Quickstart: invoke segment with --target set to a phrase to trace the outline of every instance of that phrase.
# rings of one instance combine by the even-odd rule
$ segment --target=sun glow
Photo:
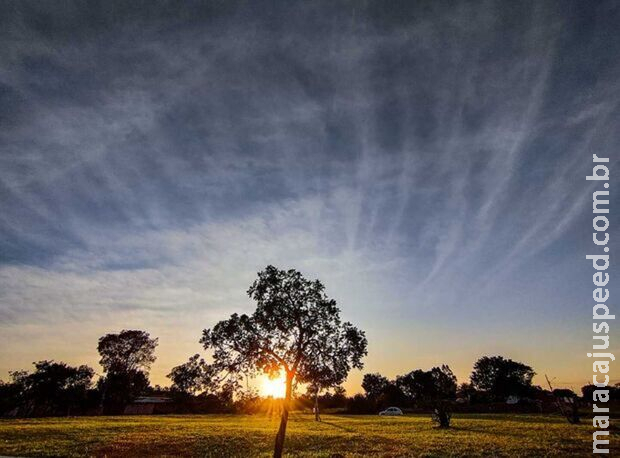
[[[285,398],[286,388],[285,379],[282,375],[270,380],[267,376],[263,376],[260,385],[260,394],[265,397],[280,398]]]

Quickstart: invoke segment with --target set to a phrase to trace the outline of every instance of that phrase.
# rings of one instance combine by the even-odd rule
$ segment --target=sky
[[[578,388],[591,380],[592,300],[592,227],[592,154],[611,158],[610,273],[613,284],[620,273],[614,257],[619,248],[616,173],[620,173],[620,33],[620,4],[611,1],[477,2],[248,2],[24,2],[0,1],[0,379],[43,358],[90,365],[101,374],[96,347],[99,336],[124,329],[144,329],[160,339],[150,380],[166,385],[169,369],[201,351],[200,332],[235,312],[250,314],[254,306],[245,293],[259,270],[271,264],[320,279],[342,310],[342,317],[365,330],[370,344],[364,371],[353,371],[345,386],[351,392],[359,391],[363,372],[379,372],[391,376],[447,363],[464,383],[477,357],[499,354],[532,365],[542,385],[545,373],[558,385]],[[611,327],[611,350],[620,355],[620,327]],[[612,366],[612,380],[620,381],[620,370]]]

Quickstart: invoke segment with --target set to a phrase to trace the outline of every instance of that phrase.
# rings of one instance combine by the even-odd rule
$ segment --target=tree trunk
[[[286,378],[286,392],[284,400],[279,429],[276,437],[273,458],[281,458],[282,456],[286,431],[289,413],[290,405],[292,394],[292,387],[293,373],[287,373]]]
[[[315,421],[319,422],[321,421],[319,408],[318,397],[319,393],[319,389],[318,386],[315,392],[315,402],[314,407]]]
[[[102,394],[100,404],[100,415],[104,415],[105,411],[105,407],[107,390],[107,387],[108,381],[106,377],[103,384],[102,385]]]
[[[440,428],[450,428],[451,413],[450,408],[442,401],[440,401],[435,405],[432,417],[435,422],[437,423]]]

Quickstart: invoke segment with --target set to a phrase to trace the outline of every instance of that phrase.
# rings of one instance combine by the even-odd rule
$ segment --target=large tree
[[[274,457],[281,457],[283,449],[294,382],[311,383],[317,380],[317,370],[327,367],[344,378],[352,368],[363,368],[362,358],[367,354],[367,341],[364,333],[348,322],[342,322],[336,302],[326,296],[323,285],[319,280],[309,281],[297,270],[281,270],[268,265],[249,288],[248,294],[257,304],[256,310],[250,315],[232,314],[229,319],[219,322],[211,329],[204,329],[201,341],[204,347],[213,351],[213,366],[230,378],[235,378],[262,373],[275,377],[282,372],[285,376],[286,387],[280,425],[275,442]]]
[[[475,363],[473,372],[470,377],[472,385],[475,389],[487,392],[492,396],[499,399],[505,399],[509,396],[513,395],[524,396],[530,392],[532,387],[532,379],[535,374],[534,370],[529,366],[525,364],[498,356],[490,357],[486,356],[481,358]]]
[[[100,380],[99,386],[102,391],[102,404],[107,413],[120,413],[124,405],[143,392],[149,386],[148,375],[151,365],[156,359],[154,353],[158,343],[158,338],[151,338],[149,333],[139,330],[123,330],[119,333],[110,333],[100,338],[98,344],[98,351],[101,357],[100,362],[106,375],[104,379]]]

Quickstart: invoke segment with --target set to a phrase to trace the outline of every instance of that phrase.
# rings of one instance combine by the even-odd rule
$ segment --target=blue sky
[[[586,181],[593,153],[612,159],[611,255],[618,251],[615,175],[620,144],[619,6],[613,2],[350,2],[100,2],[1,2],[0,7],[0,377],[42,358],[97,365],[96,339],[104,333],[137,326],[161,338],[152,380],[162,383],[168,370],[199,350],[200,331],[233,312],[253,310],[245,292],[258,270],[269,263],[320,278],[343,309],[343,315],[367,331],[371,347],[365,368],[391,375],[447,362],[464,382],[479,355],[499,354],[518,359],[570,386],[586,384],[590,372],[592,267],[584,258],[591,252],[592,183]],[[358,389],[360,373],[354,373],[347,388]],[[613,330],[612,346],[619,353],[617,330]]]

